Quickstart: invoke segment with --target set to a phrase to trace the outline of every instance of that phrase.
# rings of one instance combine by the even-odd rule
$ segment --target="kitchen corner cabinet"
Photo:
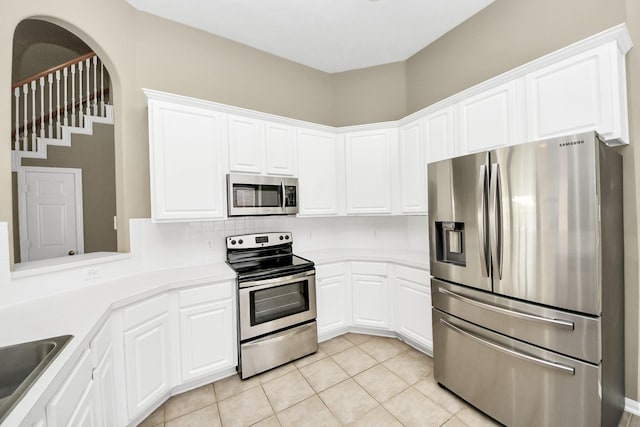
[[[388,282],[387,263],[358,262],[352,262],[352,281],[353,309],[353,324],[357,326],[362,326],[383,329],[389,329],[389,316],[390,296]]]
[[[300,202],[299,215],[303,216],[338,215],[338,191],[340,171],[338,160],[339,156],[339,146],[336,134],[314,130],[298,129],[298,160],[299,198]]]
[[[414,214],[427,212],[427,183],[426,167],[427,159],[425,153],[424,131],[423,120],[417,120],[400,128],[399,149],[400,147],[400,167],[401,213]]]
[[[351,298],[349,289],[345,263],[335,263],[331,264],[321,265],[316,266],[316,293],[318,313],[317,312],[318,335],[321,336],[329,335],[333,332],[339,332],[349,327],[351,323]]]
[[[432,338],[431,311],[432,306],[430,288],[429,273],[425,271],[400,265],[397,265],[395,269],[395,288],[396,302],[395,306],[396,310],[395,317],[397,323],[395,328],[397,332],[421,345],[426,348],[431,349],[433,344]]]
[[[151,201],[152,219],[157,222],[168,221],[190,221],[220,219],[226,217],[225,204],[226,189],[224,184],[223,155],[225,116],[210,109],[186,103],[172,102],[150,98],[148,102],[149,112],[149,142]]]
[[[397,160],[394,150],[394,145],[397,133],[392,129],[379,130],[349,133],[345,134],[346,202],[346,208],[347,214],[392,214],[392,195],[394,166]]]
[[[616,40],[556,63],[529,74],[525,78],[526,85],[528,120],[528,140],[538,140],[568,134],[596,130],[607,140],[617,140],[622,143],[628,143],[627,99],[626,94],[626,79],[623,56],[620,52]]]
[[[179,291],[179,321],[181,382],[184,383],[224,369],[236,366],[236,356],[235,321],[233,294],[234,286],[233,282],[222,282]]]
[[[174,360],[170,329],[169,294],[163,294],[156,297],[134,304],[123,309],[124,343],[125,377],[127,393],[127,403],[129,419],[132,419],[170,390],[173,384]]]

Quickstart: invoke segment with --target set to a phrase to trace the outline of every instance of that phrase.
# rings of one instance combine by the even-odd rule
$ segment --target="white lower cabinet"
[[[94,380],[92,380],[92,366],[89,348],[86,349],[82,354],[69,375],[53,397],[49,402],[46,408],[47,426],[52,427],[83,426],[98,426]]]
[[[170,330],[169,299],[168,293],[161,295],[138,303],[124,309],[123,313],[125,330],[124,339],[125,381],[126,381],[128,414],[130,420],[168,392],[173,383],[174,361]]]
[[[180,305],[179,316],[181,381],[186,382],[226,368],[233,368],[236,364],[235,319],[233,297],[233,283],[227,282],[183,290],[179,292]]]
[[[346,266],[345,263],[333,263],[335,264],[320,265],[316,267],[316,283],[317,317],[318,335],[322,337],[324,335],[329,335],[333,332],[346,329],[351,324],[351,300],[349,290],[349,282],[345,270]]]
[[[429,273],[426,271],[398,265],[395,270],[395,302],[395,314],[396,324],[395,328],[398,333],[423,346],[428,349],[432,349],[431,298],[429,279]]]
[[[360,326],[388,329],[389,325],[389,307],[390,303],[387,270],[387,265],[383,263],[355,262],[352,265],[353,316],[353,325]]]

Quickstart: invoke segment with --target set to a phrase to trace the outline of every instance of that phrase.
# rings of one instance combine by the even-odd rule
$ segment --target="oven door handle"
[[[246,288],[253,288],[260,289],[273,286],[277,284],[284,284],[315,275],[315,269],[287,276],[279,277],[271,279],[263,280],[258,280],[240,283],[239,286],[241,289]]]

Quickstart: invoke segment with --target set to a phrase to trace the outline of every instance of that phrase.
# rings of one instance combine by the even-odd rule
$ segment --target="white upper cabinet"
[[[263,164],[264,152],[264,122],[254,119],[232,115],[228,115],[228,139],[229,169],[231,172],[254,173],[258,174],[262,172],[264,168]]]
[[[219,219],[225,217],[225,189],[222,157],[224,120],[224,115],[206,108],[154,99],[149,99],[149,138],[151,201],[152,219],[157,222],[166,221],[186,221]]]
[[[267,122],[265,124],[265,133],[266,173],[270,175],[295,176],[296,172],[297,159],[296,128],[290,126]]]
[[[624,62],[619,59],[620,55],[616,41],[612,41],[604,45],[579,54],[531,73],[525,77],[526,85],[528,120],[528,139],[533,140],[592,130],[596,130],[607,140],[619,140],[619,142],[628,142],[627,100],[626,95]]]
[[[290,126],[262,120],[233,115],[228,115],[228,128],[229,136],[228,140],[229,168],[230,172],[262,174],[284,176],[296,176],[296,129]]]
[[[390,214],[392,210],[392,199],[393,177],[392,173],[395,169],[397,159],[394,155],[394,144],[397,134],[395,129],[377,130],[351,133],[345,134],[346,200],[347,214]]]
[[[459,121],[460,152],[455,154],[463,154],[482,151],[494,148],[520,143],[518,124],[518,112],[517,91],[517,82],[513,81],[490,89],[476,95],[468,97],[458,103]]]
[[[458,153],[455,144],[454,106],[450,106],[429,114],[423,119],[424,137],[424,141],[427,155],[427,159],[429,163],[451,158]]]
[[[299,215],[336,215],[338,211],[338,199],[339,167],[338,161],[339,155],[337,136],[333,133],[302,129],[298,129],[298,160],[299,198],[300,202]]]
[[[427,160],[425,152],[424,133],[423,120],[417,120],[400,128],[400,137],[399,141],[400,155],[400,169],[401,213],[427,213],[427,206],[426,165]]]

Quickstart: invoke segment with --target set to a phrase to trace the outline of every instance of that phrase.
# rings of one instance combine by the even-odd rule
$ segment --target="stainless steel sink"
[[[65,346],[73,336],[67,335],[50,338],[3,347],[0,347],[0,424],[8,414]]]

